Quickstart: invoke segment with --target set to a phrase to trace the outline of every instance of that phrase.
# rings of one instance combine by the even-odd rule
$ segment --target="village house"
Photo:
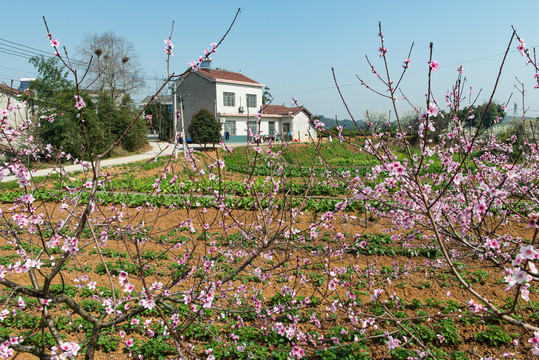
[[[188,129],[192,116],[202,108],[209,110],[222,125],[222,137],[227,141],[234,142],[253,141],[249,134],[258,134],[262,137],[290,141],[305,141],[314,138],[316,133],[311,120],[312,114],[303,107],[288,107],[277,105],[262,105],[262,97],[264,85],[253,80],[242,74],[228,71],[211,69],[211,61],[204,61],[198,70],[185,73],[176,84],[177,103],[182,105],[185,129]],[[259,125],[256,115],[259,110],[261,110]],[[179,124],[178,131],[182,130]],[[186,133],[189,139],[190,134]]]
[[[12,129],[16,129],[24,123],[28,119],[27,106],[23,101],[19,100],[19,96],[23,94],[23,92],[2,83],[0,86],[0,106],[3,129],[7,125]],[[6,139],[2,138],[0,141],[1,144],[6,145]]]

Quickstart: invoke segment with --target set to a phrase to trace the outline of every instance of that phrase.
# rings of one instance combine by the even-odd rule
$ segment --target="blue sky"
[[[440,64],[440,68],[433,76],[433,92],[441,104],[456,77],[458,65],[462,64],[473,95],[478,95],[479,104],[488,99],[504,52],[514,26],[530,48],[538,44],[539,1],[458,1],[443,2],[421,1],[292,1],[228,1],[208,0],[204,2],[180,1],[110,1],[98,0],[90,2],[28,0],[23,2],[11,2],[0,26],[0,81],[8,83],[12,78],[16,87],[20,77],[34,77],[36,73],[25,57],[8,54],[16,48],[19,55],[33,55],[37,49],[52,53],[41,18],[45,16],[53,34],[74,57],[86,34],[111,31],[123,36],[134,44],[140,65],[145,69],[147,88],[133,97],[138,100],[157,88],[153,78],[161,78],[167,73],[162,41],[169,36],[171,24],[175,20],[173,40],[175,56],[171,59],[171,71],[180,73],[213,42],[218,41],[228,27],[237,9],[242,8],[236,24],[213,58],[214,66],[241,73],[270,87],[275,104],[289,104],[293,97],[315,114],[344,118],[348,116],[333,84],[331,66],[335,71],[350,109],[356,118],[363,118],[365,111],[389,111],[391,104],[360,86],[356,74],[375,88],[381,89],[365,61],[366,54],[380,72],[378,21],[382,22],[390,68],[396,80],[399,76],[402,62],[407,56],[410,45],[414,41],[411,67],[400,87],[415,105],[424,107],[429,43],[434,42],[434,57]],[[514,93],[508,105],[512,114],[514,102],[522,109],[522,97],[514,90],[515,76],[526,84],[528,115],[539,116],[539,90],[533,88],[533,70],[518,53],[515,42],[512,46],[495,100],[503,104]],[[409,111],[410,107],[401,100],[398,108],[403,112]]]

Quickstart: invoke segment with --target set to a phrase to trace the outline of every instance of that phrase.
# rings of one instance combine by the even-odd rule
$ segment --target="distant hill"
[[[335,118],[330,118],[326,117],[323,115],[315,115],[315,117],[320,119],[325,125],[326,129],[336,128],[337,126],[341,126],[345,129],[350,130],[357,130],[357,128],[355,124],[352,120],[348,119],[338,119],[338,125],[337,124],[335,120]],[[364,122],[362,120],[358,120],[358,125],[362,126],[360,125]]]

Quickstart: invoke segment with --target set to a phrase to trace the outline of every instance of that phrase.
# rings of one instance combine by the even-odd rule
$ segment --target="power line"
[[[35,56],[43,56],[47,58],[52,58],[56,56],[51,54],[49,52],[19,43],[12,41],[6,39],[0,38],[0,53],[19,57],[29,59]],[[88,68],[89,63],[78,59],[70,58],[70,62],[73,66],[75,70],[84,71]],[[157,80],[153,77],[142,76],[141,79],[148,81],[153,81]],[[99,70],[93,63],[89,68],[95,71]],[[15,69],[11,70],[20,71]]]
[[[35,56],[43,56],[47,58],[52,58],[56,56],[47,51],[30,46],[17,42],[2,38],[0,38],[0,53],[19,57],[29,59]],[[88,68],[88,62],[77,59],[71,58],[69,59],[75,70],[84,71]],[[154,77],[141,76],[140,78],[146,81],[152,81],[161,80]],[[93,63],[89,68],[95,71],[99,70]],[[18,71],[22,71],[17,69],[2,67],[8,69]],[[25,71],[24,72],[30,73],[31,72]]]
[[[39,49],[15,42],[11,41],[6,39],[0,38],[0,41],[6,42],[17,46],[33,50],[34,52],[38,52],[42,53],[46,55],[49,55],[49,52]]]
[[[4,69],[13,70],[15,71],[28,73],[36,75],[38,74],[34,71],[31,71],[19,69],[12,68],[8,67],[0,66],[0,68]]]

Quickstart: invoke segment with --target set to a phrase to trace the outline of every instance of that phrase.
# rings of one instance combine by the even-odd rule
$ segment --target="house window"
[[[223,92],[223,105],[226,106],[235,106],[235,93],[229,92]]]
[[[246,95],[247,99],[247,106],[250,108],[256,108],[257,106],[256,98],[256,94],[248,94]]]

